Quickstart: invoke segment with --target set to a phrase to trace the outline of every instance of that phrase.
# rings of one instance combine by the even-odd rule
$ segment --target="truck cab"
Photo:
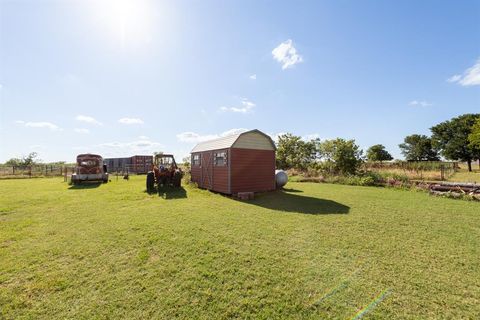
[[[71,179],[73,184],[76,184],[88,181],[101,182],[108,183],[108,174],[106,171],[106,167],[104,166],[103,159],[100,155],[92,154],[81,154],[77,156],[76,162],[75,173],[73,173]]]

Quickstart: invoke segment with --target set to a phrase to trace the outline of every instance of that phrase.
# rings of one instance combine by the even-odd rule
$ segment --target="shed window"
[[[215,166],[226,166],[227,164],[227,152],[223,151],[224,152],[215,152],[214,155],[214,162]]]
[[[200,155],[198,154],[196,154],[192,156],[192,166],[200,166],[201,164]]]

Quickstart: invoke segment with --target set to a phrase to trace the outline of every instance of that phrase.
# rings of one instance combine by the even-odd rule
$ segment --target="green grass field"
[[[191,318],[202,319],[235,318],[268,319],[278,318],[309,319],[398,319],[412,318],[476,319],[480,313],[480,203],[432,197],[425,193],[381,188],[289,182],[287,191],[259,195],[254,201],[243,202],[189,187],[166,195],[167,199],[145,193],[144,176],[85,188],[70,187],[60,179],[2,180],[0,186],[0,318],[55,319],[107,319]]]

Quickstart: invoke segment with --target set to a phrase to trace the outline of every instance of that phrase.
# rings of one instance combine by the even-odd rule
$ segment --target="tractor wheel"
[[[159,176],[157,180],[157,184],[159,188],[164,187],[166,186],[167,178],[164,176]]]
[[[146,179],[146,186],[147,192],[152,192],[154,189],[155,178],[154,173],[153,171],[149,171],[147,174]]]
[[[177,171],[176,171],[173,176],[172,181],[173,187],[177,188],[181,187],[181,182],[182,176],[181,172]]]
[[[173,179],[173,177],[171,176],[167,176],[166,178],[165,185],[169,187],[172,187]]]

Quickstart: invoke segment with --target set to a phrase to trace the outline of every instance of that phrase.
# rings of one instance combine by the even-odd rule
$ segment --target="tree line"
[[[466,162],[468,166],[468,170],[472,172],[472,162],[476,160],[480,160],[480,114],[465,114],[440,123],[430,128],[431,136],[421,135],[416,134],[405,137],[404,142],[399,146],[407,161],[439,161],[441,156],[448,160],[452,160]]]
[[[298,136],[288,133],[278,136],[276,158],[278,168],[304,170],[311,169],[320,170],[334,174],[355,174],[359,167],[364,161],[377,162],[394,160],[392,156],[383,145],[377,144],[368,148],[365,154],[356,143],[354,139],[348,140],[340,138],[326,140],[314,139],[307,141]],[[405,136],[403,143],[399,144],[399,148],[407,161],[439,161],[441,156],[448,160],[467,162],[469,171],[472,171],[472,162],[478,160],[480,166],[480,114],[465,114],[437,124],[431,128],[431,136],[416,134]],[[26,156],[10,159],[3,164],[9,166],[28,166],[43,163],[38,158],[37,153],[33,152]],[[65,161],[51,164],[64,164]]]
[[[300,137],[288,133],[278,136],[276,157],[277,167],[284,169],[295,169],[300,170],[315,169],[334,174],[355,174],[362,162],[366,161],[377,162],[394,160],[392,156],[383,145],[377,144],[368,148],[365,155],[354,139],[348,140],[340,138],[327,140],[313,139],[306,141]],[[467,162],[468,170],[472,171],[472,161],[478,160],[480,165],[480,114],[465,114],[438,124],[430,128],[431,136],[413,134],[405,137],[403,143],[399,144],[399,148],[407,161],[439,161],[441,156],[448,160]]]
[[[7,166],[16,167],[25,167],[37,165],[53,165],[58,166],[67,164],[65,162],[65,161],[54,162],[44,163],[40,158],[39,160],[38,155],[36,152],[32,152],[27,155],[20,158],[12,158],[6,161],[3,165]]]

